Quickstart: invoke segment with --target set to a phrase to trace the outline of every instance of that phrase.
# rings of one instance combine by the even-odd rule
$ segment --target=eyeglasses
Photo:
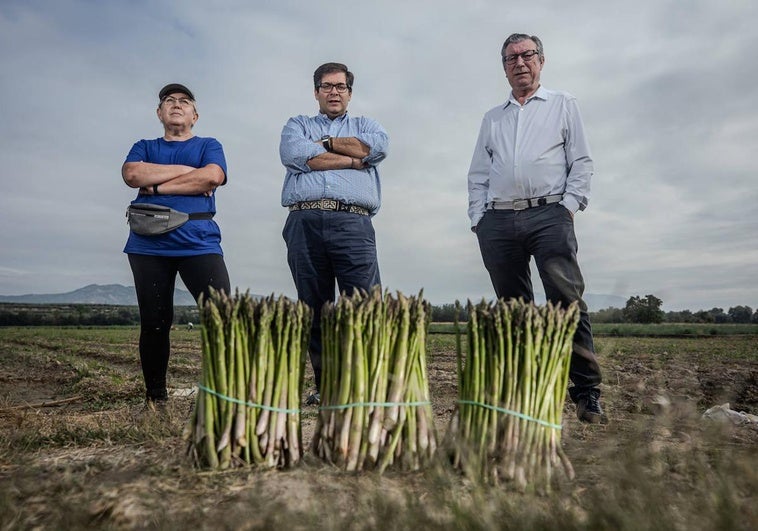
[[[349,85],[342,83],[337,84],[327,83],[322,83],[316,86],[323,93],[329,94],[334,88],[339,93],[343,93],[350,89]]]
[[[194,103],[193,101],[187,98],[180,98],[178,99],[171,96],[166,96],[161,102],[162,104],[165,103],[171,106],[178,104],[183,107],[187,107],[193,105]]]
[[[503,56],[503,62],[507,64],[515,64],[518,58],[521,57],[525,62],[529,62],[534,56],[538,55],[539,52],[536,50],[531,50],[519,53],[507,55]]]

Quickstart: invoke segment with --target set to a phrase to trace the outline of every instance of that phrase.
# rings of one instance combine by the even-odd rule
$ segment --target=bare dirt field
[[[198,331],[175,330],[168,381],[173,395],[166,414],[149,413],[143,406],[136,328],[73,329],[69,328],[0,328],[0,529],[302,529],[758,529],[758,425],[740,425],[701,418],[707,408],[729,402],[732,410],[758,415],[758,336],[667,338],[598,337],[596,343],[604,373],[603,402],[611,422],[606,425],[583,425],[576,420],[573,404],[567,403],[564,410],[563,446],[577,473],[573,482],[561,478],[550,495],[519,493],[508,486],[488,487],[459,476],[441,455],[438,465],[417,473],[347,474],[309,455],[295,470],[236,469],[220,472],[194,470],[181,434],[195,401],[194,389],[200,374],[200,337]],[[456,357],[453,335],[429,335],[429,378],[437,429],[443,438],[457,401]],[[307,447],[316,423],[316,408],[303,407],[303,441]],[[305,389],[311,388],[312,376],[308,370]]]

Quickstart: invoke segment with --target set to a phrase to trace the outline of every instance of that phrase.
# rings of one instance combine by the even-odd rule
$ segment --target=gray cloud
[[[758,305],[757,257],[756,164],[750,155],[758,137],[758,113],[754,108],[758,70],[748,58],[758,39],[751,26],[758,10],[751,2],[652,2],[618,5],[598,1],[548,2],[522,10],[498,1],[352,3],[338,15],[320,5],[291,1],[257,3],[218,1],[101,3],[9,0],[0,5],[0,58],[4,67],[0,88],[4,101],[0,133],[0,167],[3,174],[0,293],[12,294],[68,291],[89,283],[133,283],[122,249],[127,233],[123,212],[134,193],[120,180],[120,166],[133,141],[162,134],[155,113],[158,88],[174,80],[190,85],[200,101],[197,135],[216,137],[223,143],[229,164],[229,184],[218,193],[219,221],[233,285],[259,293],[294,294],[280,231],[287,213],[278,205],[283,171],[278,158],[278,136],[288,116],[316,112],[310,78],[316,65],[333,59],[347,63],[357,75],[351,112],[376,117],[391,134],[390,156],[382,165],[384,206],[375,219],[383,280],[389,289],[424,293],[434,304],[493,295],[466,217],[466,174],[482,114],[507,98],[508,87],[499,62],[499,48],[506,35],[516,30],[541,35],[548,53],[542,83],[578,96],[597,163],[590,208],[576,217],[581,260],[589,292],[628,296],[655,293],[668,309]]]

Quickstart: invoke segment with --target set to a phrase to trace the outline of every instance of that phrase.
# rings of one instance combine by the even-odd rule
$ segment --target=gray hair
[[[526,40],[530,40],[534,41],[537,47],[537,51],[540,58],[544,60],[544,51],[542,41],[536,36],[531,36],[527,34],[518,33],[514,33],[509,36],[505,41],[502,47],[501,51],[501,55],[505,57],[505,51],[508,45],[517,43]]]

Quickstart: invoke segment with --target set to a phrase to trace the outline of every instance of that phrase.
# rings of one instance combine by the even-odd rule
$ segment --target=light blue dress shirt
[[[590,194],[590,182],[594,169],[589,147],[576,99],[566,92],[554,91],[540,87],[522,106],[512,95],[505,104],[491,109],[484,116],[468,174],[469,207],[468,212],[472,226],[476,226],[484,214],[488,203],[533,198],[551,195],[563,195],[562,204],[573,213],[586,208]]]
[[[333,199],[345,203],[364,207],[374,215],[381,206],[381,186],[377,166],[386,156],[388,145],[388,135],[379,123],[367,117],[352,117],[347,113],[331,121],[324,113],[311,117],[301,115],[289,119],[282,131],[280,146],[280,159],[286,170],[281,201],[282,206],[288,206],[298,202],[325,199]],[[314,171],[307,165],[307,161],[327,151],[318,141],[325,135],[336,137],[355,137],[370,148],[368,156],[361,160],[367,165],[364,169],[349,169]]]

